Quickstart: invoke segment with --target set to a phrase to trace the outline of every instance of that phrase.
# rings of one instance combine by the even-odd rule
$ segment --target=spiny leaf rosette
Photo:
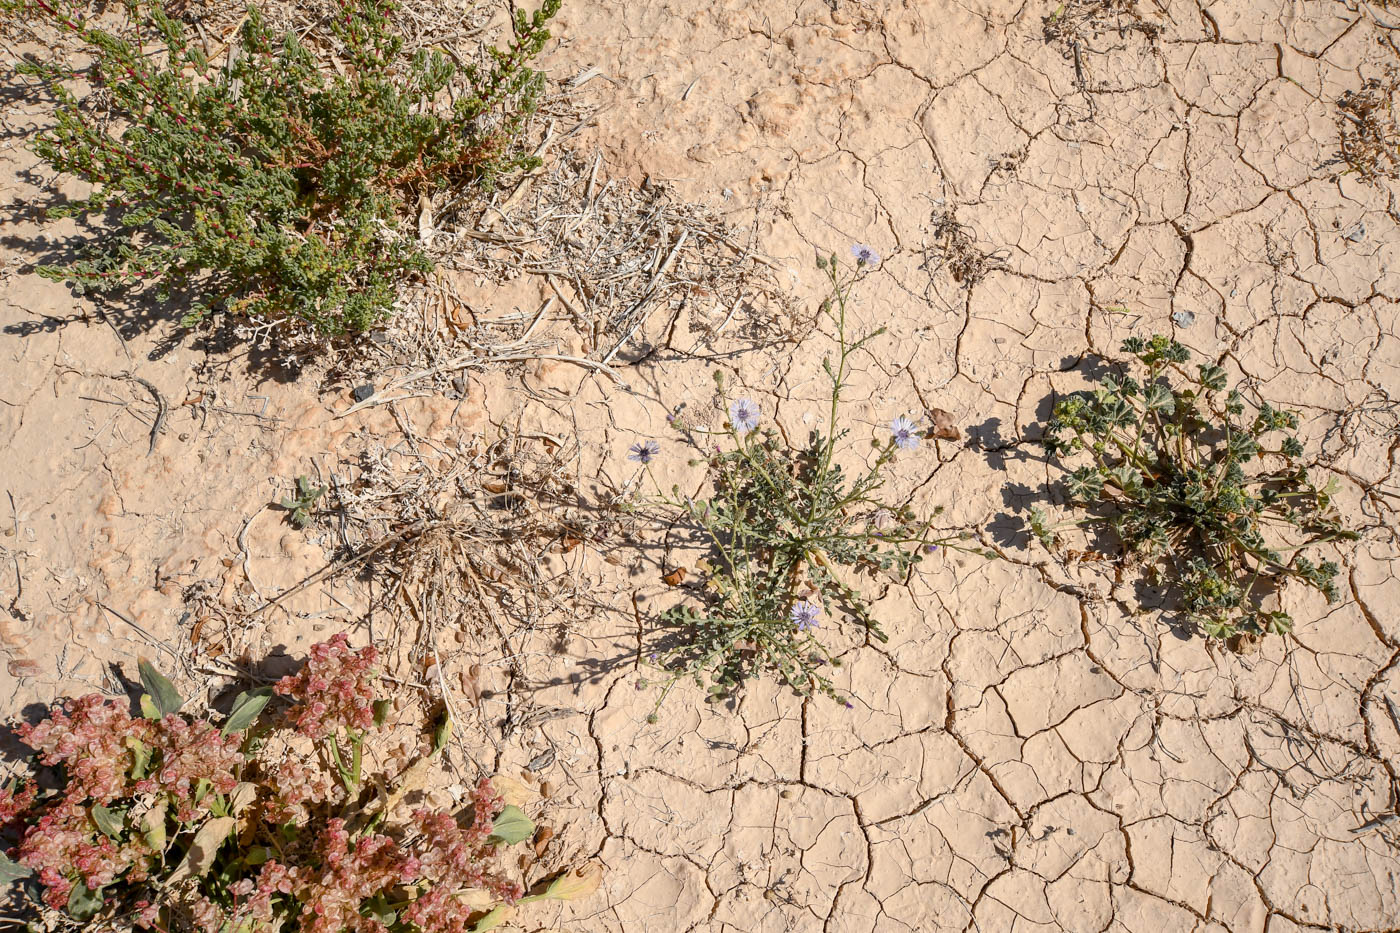
[[[311,648],[311,658],[298,674],[240,696],[221,726],[187,713],[175,687],[143,660],[143,717],[132,717],[128,702],[91,695],[56,705],[42,722],[18,726],[17,735],[58,778],[56,791],[31,781],[0,786],[0,834],[19,843],[0,857],[0,882],[21,881],[66,928],[89,930],[230,933],[462,933],[494,927],[515,902],[578,897],[597,887],[596,880],[565,874],[542,892],[527,897],[522,884],[506,875],[501,850],[534,834],[534,824],[483,778],[460,814],[423,806],[406,823],[396,823],[394,805],[445,739],[425,746],[414,764],[391,760],[385,773],[363,780],[361,751],[365,738],[381,728],[389,705],[375,696],[382,684],[373,647],[351,650],[344,634]],[[266,708],[277,694],[290,703],[276,713]]]
[[[518,11],[506,49],[489,48],[489,66],[458,69],[438,50],[405,57],[388,0],[345,0],[330,26],[336,49],[316,55],[293,34],[273,35],[254,7],[237,36],[212,56],[159,6],[127,0],[134,40],[90,24],[68,0],[0,0],[0,10],[51,25],[78,38],[94,60],[90,72],[55,61],[22,63],[18,70],[45,80],[58,102],[55,126],[39,134],[32,147],[49,164],[94,186],[93,194],[52,212],[56,216],[106,212],[119,228],[70,265],[41,267],[40,274],[95,291],[148,285],[161,300],[188,299],[187,325],[217,310],[237,313],[261,322],[301,322],[324,336],[364,331],[389,315],[399,282],[432,266],[401,220],[423,197],[443,188],[489,187],[502,172],[539,163],[517,147],[517,139],[543,88],[542,76],[526,66],[550,37],[545,27],[561,0],[547,0],[532,17]],[[85,104],[69,86],[80,76],[105,89],[106,115]]]
[[[1141,377],[1105,374],[1099,387],[1057,401],[1043,438],[1047,451],[1062,462],[1081,453],[1090,461],[1067,471],[1065,486],[1072,502],[1096,513],[1084,522],[1102,522],[1115,532],[1129,557],[1143,561],[1153,575],[1164,575],[1180,586],[1186,618],[1213,638],[1291,632],[1293,621],[1286,611],[1264,609],[1263,601],[1289,579],[1300,581],[1335,601],[1338,566],[1330,560],[1315,561],[1304,553],[1312,545],[1357,537],[1340,524],[1331,502],[1335,481],[1319,489],[1299,462],[1304,449],[1296,437],[1298,414],[1263,403],[1249,404],[1239,390],[1229,388],[1225,369],[1211,362],[1188,368],[1189,350],[1161,335],[1127,339],[1121,347],[1145,370]],[[1056,534],[1042,509],[1032,510],[1032,527],[1048,547]]]

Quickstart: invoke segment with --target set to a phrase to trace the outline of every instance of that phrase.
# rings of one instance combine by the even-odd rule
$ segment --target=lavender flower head
[[[648,464],[660,454],[660,448],[658,442],[654,440],[648,440],[633,445],[629,448],[628,459],[643,464]]]
[[[851,248],[851,252],[858,265],[863,266],[872,266],[879,263],[881,258],[870,246],[863,244],[854,244]]]
[[[818,627],[818,618],[821,613],[821,607],[809,601],[803,600],[794,604],[791,611],[791,618],[798,632],[806,631]]]
[[[743,435],[756,428],[759,421],[760,413],[758,407],[749,398],[741,398],[734,401],[729,408],[730,423],[737,434]]]
[[[919,446],[920,440],[916,426],[907,416],[901,415],[894,419],[889,426],[894,438],[895,445],[902,450],[913,450]]]

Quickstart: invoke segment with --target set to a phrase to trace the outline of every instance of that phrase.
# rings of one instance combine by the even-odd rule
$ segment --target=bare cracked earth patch
[[[929,2],[599,2],[567,4],[547,65],[558,80],[599,69],[576,93],[602,110],[569,144],[621,182],[656,182],[755,227],[783,285],[804,300],[818,295],[813,256],[867,242],[883,256],[854,306],[862,327],[888,327],[850,396],[858,433],[902,412],[951,411],[965,435],[900,461],[900,489],[952,529],[973,528],[1001,560],[948,556],[876,595],[888,644],[849,645],[842,674],[855,708],[758,686],[728,709],[678,689],[649,724],[654,694],[636,687],[640,622],[675,597],[658,573],[671,555],[611,536],[541,558],[551,573],[573,582],[546,626],[495,642],[450,621],[437,660],[454,676],[482,659],[468,747],[550,783],[558,863],[597,855],[609,871],[599,895],[525,926],[585,931],[1372,931],[1400,929],[1400,595],[1395,452],[1400,445],[1400,187],[1345,171],[1337,100],[1400,67],[1400,15],[1382,6],[1327,0],[1105,3]],[[566,364],[536,364],[523,380],[475,376],[460,398],[417,398],[338,419],[349,403],[182,345],[149,359],[159,335],[120,341],[87,304],[25,271],[37,228],[23,208],[45,180],[21,145],[44,112],[22,101],[5,103],[6,206],[0,447],[4,485],[0,617],[7,709],[116,683],[114,668],[155,652],[186,658],[211,605],[233,616],[320,568],[338,545],[333,522],[320,536],[293,533],[261,507],[312,461],[333,476],[371,456],[414,458],[433,471],[495,426],[579,439],[572,476],[590,496],[634,481],[625,446],[666,432],[665,415],[680,403],[703,407],[711,368],[730,370],[795,437],[812,421],[829,334],[743,352],[711,345],[674,321],[649,355],[624,371],[631,391]],[[1344,516],[1364,534],[1345,559],[1341,604],[1286,590],[1297,632],[1239,655],[1175,632],[1098,563],[1064,566],[1025,535],[1025,509],[1048,496],[1053,477],[1033,441],[1052,394],[1082,387],[1086,369],[1131,333],[1164,332],[1258,385],[1263,398],[1301,410],[1314,467],[1339,477]],[[381,638],[364,582],[348,578],[307,592],[220,635],[223,657],[303,646],[353,622],[357,639]],[[146,439],[156,408],[127,370],[149,379],[169,406],[152,457]],[[186,676],[229,672],[198,648]],[[677,452],[665,481],[697,482]]]

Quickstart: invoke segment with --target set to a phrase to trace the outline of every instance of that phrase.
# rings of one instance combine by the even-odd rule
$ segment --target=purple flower
[[[851,252],[859,266],[872,266],[880,262],[880,256],[870,246],[862,244],[854,244],[851,248]]]
[[[925,553],[929,554],[933,554],[939,549],[939,545],[935,544],[926,544],[924,548]]]
[[[742,436],[757,427],[760,415],[758,407],[749,398],[741,398],[733,402],[729,407],[730,422],[735,432]]]
[[[643,464],[648,464],[660,454],[660,446],[654,439],[632,445],[629,449],[628,459]]]
[[[920,439],[915,424],[906,415],[900,415],[891,422],[890,426],[894,439],[895,445],[902,450],[914,450],[920,445]]]
[[[799,632],[805,631],[816,628],[819,624],[817,620],[821,613],[821,607],[809,601],[803,600],[794,604],[791,611],[791,618]]]

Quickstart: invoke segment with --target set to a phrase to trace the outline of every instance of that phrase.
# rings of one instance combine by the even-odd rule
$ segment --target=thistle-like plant
[[[532,17],[517,11],[508,48],[490,50],[489,67],[458,69],[438,50],[404,57],[389,0],[344,0],[330,27],[338,49],[318,56],[294,34],[274,35],[254,7],[236,38],[212,55],[157,3],[126,0],[132,39],[92,25],[69,0],[0,0],[0,10],[53,26],[79,39],[94,63],[82,72],[61,61],[21,63],[19,70],[45,81],[58,101],[55,125],[37,135],[32,147],[49,164],[94,186],[91,194],[52,212],[55,216],[106,213],[117,226],[70,265],[41,267],[41,274],[93,291],[149,285],[159,299],[188,298],[187,325],[214,311],[231,311],[265,322],[302,322],[325,336],[365,330],[388,315],[401,279],[430,270],[430,263],[401,219],[425,197],[446,186],[490,186],[497,174],[536,163],[515,142],[542,89],[542,77],[526,66],[550,36],[545,27],[561,0],[547,0]],[[106,89],[103,110],[86,105],[69,85],[80,76]]]
[[[717,405],[729,415],[722,430],[707,429],[676,416],[672,422],[691,446],[703,453],[710,495],[702,498],[683,496],[678,487],[638,506],[659,509],[668,522],[677,521],[698,531],[710,554],[698,566],[704,582],[699,602],[685,602],[663,613],[654,646],[644,649],[662,687],[657,705],[680,680],[709,681],[708,698],[714,702],[733,695],[747,679],[768,671],[803,696],[819,692],[850,705],[826,672],[842,664],[820,637],[828,625],[851,624],[880,642],[887,638],[854,581],[860,573],[902,579],[913,565],[941,546],[957,547],[962,537],[939,538],[911,508],[882,498],[889,468],[899,454],[916,450],[927,431],[904,414],[893,419],[885,436],[872,440],[872,458],[852,474],[837,457],[851,430],[842,425],[842,397],[854,358],[881,330],[851,341],[847,335],[847,305],[855,280],[879,258],[867,247],[857,246],[855,272],[843,272],[835,257],[818,261],[832,288],[821,314],[833,322],[838,344],[836,356],[822,361],[831,393],[826,426],[812,431],[804,444],[791,447],[780,433],[765,425],[760,407],[749,398],[732,398],[722,373],[716,373]],[[661,454],[659,444],[648,440],[633,446],[629,457],[645,466]]]
[[[1314,560],[1303,552],[1311,545],[1357,537],[1341,525],[1332,506],[1333,482],[1319,489],[1299,461],[1304,449],[1296,437],[1297,414],[1262,402],[1252,405],[1238,389],[1230,389],[1225,369],[1210,361],[1188,369],[1189,350],[1161,335],[1125,340],[1121,349],[1140,365],[1142,378],[1108,373],[1097,388],[1057,400],[1044,434],[1045,450],[1058,461],[1085,460],[1065,473],[1064,487],[1072,503],[1096,513],[1082,521],[1104,524],[1116,534],[1127,556],[1143,562],[1151,573],[1179,584],[1186,618],[1212,637],[1291,631],[1293,619],[1283,610],[1263,608],[1265,597],[1290,578],[1319,590],[1331,602],[1337,598],[1335,562]],[[1032,528],[1049,548],[1057,534],[1042,508],[1032,509]]]
[[[0,857],[0,882],[20,882],[49,922],[42,929],[224,933],[475,933],[494,928],[521,902],[582,897],[598,887],[597,870],[564,873],[528,895],[504,857],[508,848],[533,836],[535,825],[489,778],[479,781],[460,815],[425,804],[404,819],[397,804],[424,784],[430,763],[445,743],[451,721],[444,718],[418,751],[365,774],[363,754],[366,740],[382,728],[389,710],[373,647],[353,651],[340,634],[313,648],[306,667],[276,684],[241,694],[221,724],[186,709],[172,682],[141,661],[141,717],[131,716],[129,702],[93,695],[59,704],[39,724],[19,726],[18,736],[58,778],[56,790],[32,780],[0,787],[0,832],[18,837],[18,845]],[[291,701],[286,709],[273,710],[276,695]]]

